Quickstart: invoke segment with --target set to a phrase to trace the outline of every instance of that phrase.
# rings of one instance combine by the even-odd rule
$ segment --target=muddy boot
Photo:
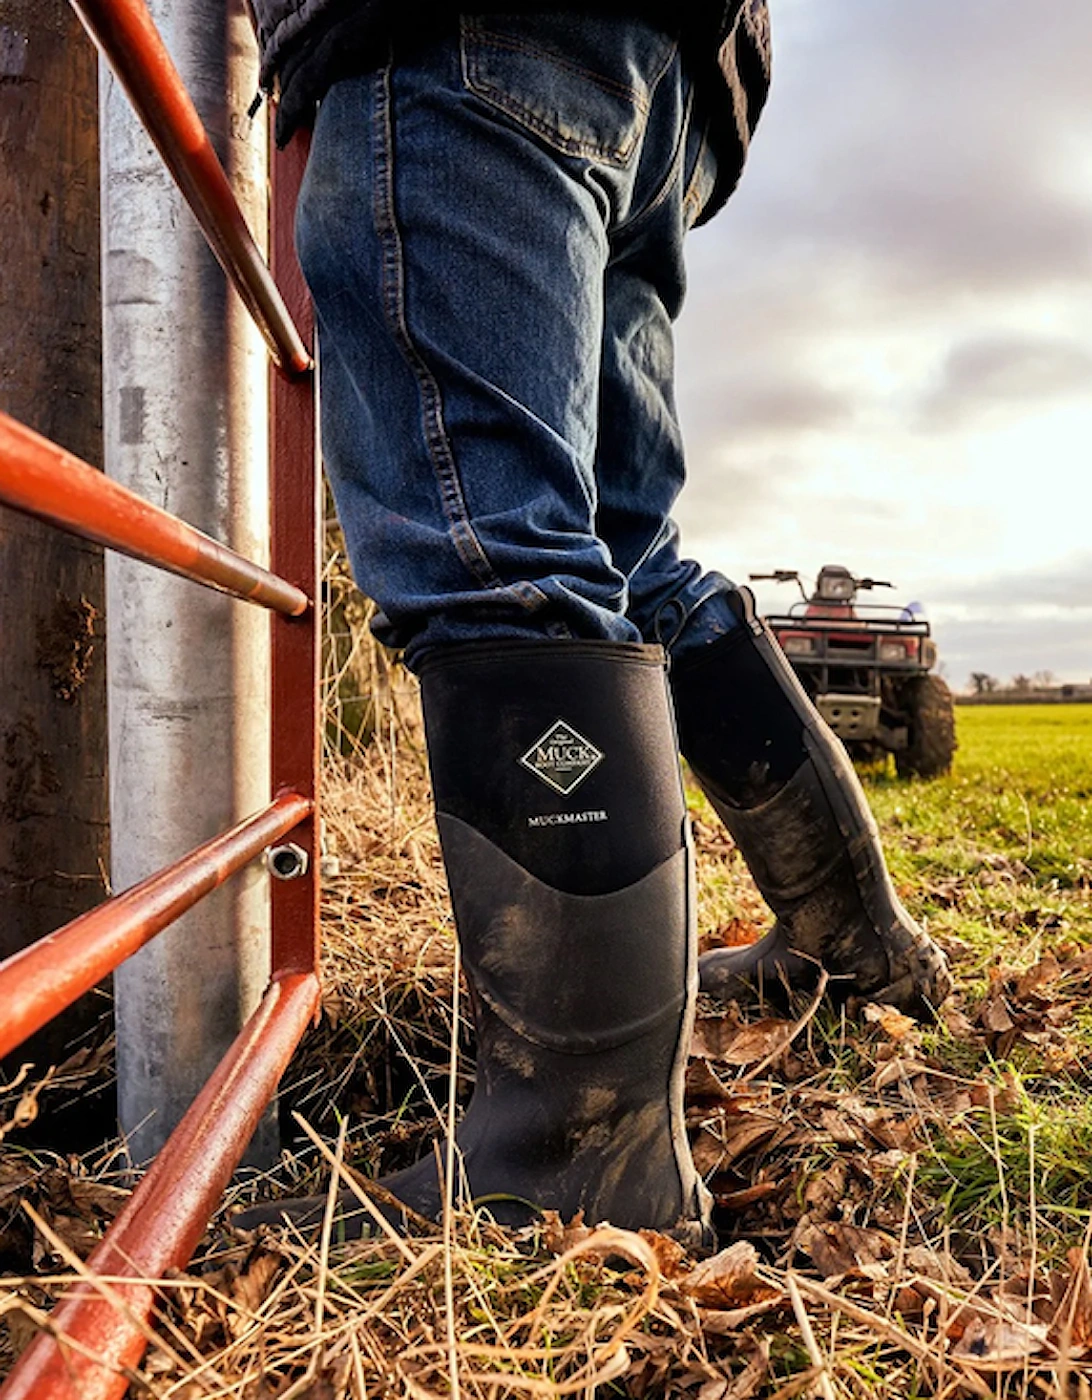
[[[422,669],[422,694],[438,826],[477,1037],[476,1086],[457,1133],[456,1196],[482,1202],[499,1222],[519,1227],[550,1208],[567,1220],[582,1209],[586,1221],[673,1231],[691,1244],[707,1238],[708,1197],[693,1166],[684,1127],[683,1081],[697,982],[692,913],[692,862],[663,657],[659,647],[601,642],[509,642],[464,645],[434,654]],[[443,1208],[436,1159],[432,1155],[381,1183],[419,1214],[437,1219]],[[321,1202],[278,1202],[235,1218],[244,1229],[283,1214],[317,1224]],[[353,1213],[343,1227],[351,1234],[360,1215]]]
[[[732,593],[733,608],[742,623],[719,640],[690,650],[673,665],[671,677],[682,751],[702,787],[734,839],[777,921],[770,933],[749,947],[711,951],[700,959],[701,989],[726,999],[761,986],[775,995],[784,986],[806,989],[817,984],[819,963],[831,975],[830,994],[879,1000],[918,1016],[932,1012],[952,989],[945,956],[912,920],[895,895],[885,864],[874,820],[846,750],[815,710],[771,633],[757,616],[749,589]]]

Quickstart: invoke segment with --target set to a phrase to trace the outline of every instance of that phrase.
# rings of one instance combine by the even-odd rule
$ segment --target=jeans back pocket
[[[656,85],[673,58],[677,47],[673,38],[642,21],[605,15],[593,16],[565,13],[464,15],[461,20],[463,76],[468,89],[559,151],[617,166],[626,165],[639,145]]]

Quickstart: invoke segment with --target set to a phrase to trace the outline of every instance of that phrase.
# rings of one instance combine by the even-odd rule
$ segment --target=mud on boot
[[[702,788],[735,841],[776,920],[774,928],[751,947],[714,950],[700,961],[701,990],[727,998],[761,984],[774,993],[784,983],[806,990],[818,981],[817,962],[829,973],[831,995],[883,1001],[913,1015],[931,1015],[952,989],[945,955],[905,911],[891,884],[874,819],[846,750],[819,715],[765,624],[757,617],[749,590],[737,589],[730,597],[739,625],[714,642],[684,652],[671,671],[681,749]]]
[[[475,1087],[456,1134],[459,1183],[501,1223],[520,1227],[550,1208],[567,1220],[582,1210],[587,1222],[670,1231],[692,1245],[709,1241],[709,1197],[693,1166],[684,1125],[683,1085],[697,987],[692,859],[663,655],[658,647],[590,641],[512,642],[465,645],[432,654],[421,669],[422,697],[439,832],[477,1038]],[[443,1206],[436,1162],[432,1155],[381,1183],[417,1213],[437,1219]],[[283,1216],[318,1226],[323,1200],[274,1202],[235,1218],[242,1229]],[[342,1193],[347,1214],[341,1232],[357,1234],[368,1218]]]

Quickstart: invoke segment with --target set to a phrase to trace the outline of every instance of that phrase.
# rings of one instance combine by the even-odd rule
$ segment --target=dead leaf
[[[787,1306],[787,1301],[783,1294],[778,1293],[773,1296],[743,1307],[728,1310],[699,1308],[702,1332],[710,1336],[736,1336],[760,1317],[766,1316]]]
[[[676,1282],[679,1290],[699,1303],[711,1307],[723,1307],[728,1304],[751,1303],[779,1295],[779,1291],[771,1288],[757,1277],[758,1256],[754,1246],[747,1241],[741,1240],[708,1259],[700,1262],[686,1275]]]
[[[561,1255],[574,1246],[583,1242],[593,1233],[592,1228],[584,1226],[584,1210],[579,1210],[568,1224],[563,1224],[559,1212],[552,1210],[543,1210],[543,1245],[554,1254]]]
[[[836,1144],[848,1146],[860,1144],[863,1140],[861,1132],[854,1126],[846,1116],[833,1109],[825,1108],[820,1112],[820,1123],[823,1130]]]
[[[977,1027],[961,1010],[950,1004],[945,1004],[940,1013],[941,1019],[953,1041],[963,1044],[976,1045],[983,1043]]]
[[[24,1311],[18,1307],[12,1307],[3,1312],[3,1321],[7,1329],[13,1355],[19,1355],[23,1350],[38,1333],[38,1324]]]
[[[870,1023],[877,1025],[883,1034],[895,1042],[902,1042],[915,1036],[920,1042],[921,1032],[920,1024],[912,1018],[903,1014],[892,1007],[874,1003],[868,1003],[863,1010],[864,1019]]]
[[[1078,1247],[1068,1250],[1067,1256],[1070,1272],[1058,1309],[1050,1325],[1048,1336],[1050,1341],[1064,1352],[1087,1350],[1092,1344],[1092,1272],[1086,1252]]]
[[[1022,1097],[1019,1086],[1011,1070],[1006,1069],[1001,1076],[1001,1083],[979,1080],[970,1085],[969,1092],[973,1105],[977,1108],[989,1108],[992,1102],[997,1113],[1012,1113],[1019,1105]]]
[[[807,1255],[825,1278],[854,1274],[860,1274],[873,1277],[886,1274],[885,1262],[894,1257],[898,1246],[894,1237],[880,1230],[832,1221],[820,1223],[805,1218],[798,1227],[793,1241],[796,1248]]]
[[[784,1183],[768,1180],[761,1180],[748,1186],[736,1189],[713,1189],[714,1198],[718,1206],[724,1209],[739,1212],[782,1193],[785,1189]]]
[[[691,1048],[692,1055],[740,1066],[756,1063],[786,1047],[794,1022],[777,1018],[764,1018],[750,1024],[738,1025],[729,1019],[721,1017],[706,1017],[697,1022]]]
[[[763,1114],[744,1112],[736,1115],[724,1116],[706,1123],[692,1146],[697,1169],[701,1175],[708,1176],[711,1172],[724,1170],[768,1141],[778,1133],[782,1126],[779,1119]]]
[[[979,1022],[987,1030],[998,1035],[1013,1030],[1016,1024],[1002,989],[993,988],[977,1014]]]
[[[661,1232],[649,1229],[640,1229],[637,1234],[648,1244],[654,1255],[663,1278],[669,1281],[682,1276],[689,1272],[691,1265],[687,1250],[680,1243]]]
[[[973,1277],[965,1266],[949,1254],[941,1254],[926,1245],[912,1245],[907,1249],[904,1258],[907,1274],[917,1274],[925,1278],[972,1290],[974,1285]]]
[[[802,1204],[806,1213],[811,1216],[826,1219],[841,1208],[847,1197],[850,1173],[847,1162],[839,1157],[834,1160],[826,1170],[815,1172],[806,1181],[803,1192]]]
[[[873,1087],[877,1090],[881,1090],[895,1083],[904,1083],[929,1073],[931,1067],[921,1061],[899,1055],[882,1065],[873,1076]]]
[[[1015,986],[1015,993],[1018,998],[1025,999],[1040,993],[1044,989],[1060,979],[1062,975],[1062,968],[1053,954],[1047,953],[1031,968],[1018,977]]]
[[[685,1096],[688,1107],[696,1105],[716,1108],[727,1112],[740,1111],[746,1105],[755,1101],[755,1095],[747,1092],[739,1094],[723,1082],[713,1069],[708,1059],[692,1057],[688,1063],[685,1085]]]
[[[233,1297],[242,1309],[250,1313],[256,1312],[269,1294],[272,1282],[282,1267],[283,1261],[280,1255],[259,1245],[248,1258],[243,1270],[232,1283],[231,1290]]]
[[[980,1370],[1009,1370],[1021,1367],[1029,1357],[1044,1351],[1048,1329],[1040,1324],[1026,1324],[1003,1318],[984,1318],[977,1315],[969,1321],[962,1335],[951,1349],[950,1356]]]

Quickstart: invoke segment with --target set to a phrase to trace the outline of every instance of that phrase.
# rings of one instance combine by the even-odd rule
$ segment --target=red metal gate
[[[272,978],[267,993],[87,1263],[90,1273],[111,1282],[75,1286],[53,1311],[50,1328],[29,1344],[0,1392],[3,1400],[112,1400],[123,1395],[144,1349],[157,1278],[188,1261],[299,1040],[318,1010],[318,656],[319,500],[315,456],[310,304],[292,247],[291,215],[307,152],[303,136],[272,158],[271,266],[266,266],[247,227],[222,167],[143,0],[72,0],[75,9],[116,73],[226,272],[267,342],[271,357],[270,492],[272,507],[271,570],[265,570],[141,498],[5,415],[0,414],[0,501],[54,525],[272,611],[272,799],[268,806],[176,862],[0,964],[0,1055],[8,1053],[213,889],[286,834],[309,855],[300,878],[271,882]]]

